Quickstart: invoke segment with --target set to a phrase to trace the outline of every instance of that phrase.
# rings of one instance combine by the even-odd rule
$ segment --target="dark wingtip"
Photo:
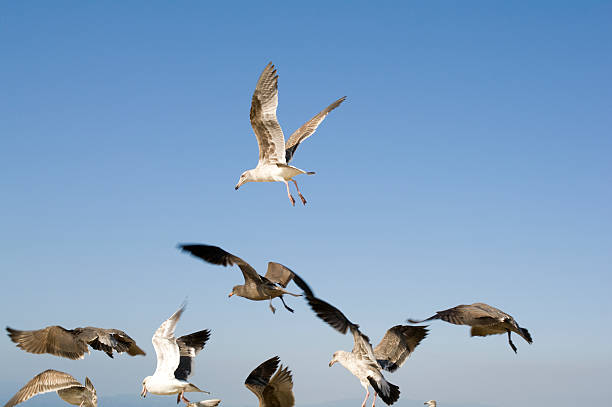
[[[532,344],[533,342],[533,340],[530,333],[529,332],[526,328],[520,328],[521,332],[522,332],[524,337],[529,344]]]
[[[342,334],[346,334],[347,331],[351,326],[358,329],[358,325],[352,324],[346,319],[336,314],[341,312],[330,304],[318,298],[312,296],[310,297],[307,296],[306,299],[310,306],[317,316],[333,328]]]
[[[299,276],[297,274],[293,273],[293,280],[296,285],[303,291],[304,295],[306,298],[310,297],[314,297],[314,293],[313,292],[306,282]]]

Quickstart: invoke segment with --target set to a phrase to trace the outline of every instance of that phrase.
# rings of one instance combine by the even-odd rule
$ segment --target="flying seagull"
[[[92,327],[77,328],[69,330],[59,326],[49,326],[39,330],[21,331],[6,327],[9,337],[20,348],[28,352],[36,354],[49,353],[54,355],[71,359],[83,359],[85,353],[90,353],[88,345],[97,350],[104,351],[109,357],[113,358],[113,350],[119,353],[126,352],[132,356],[145,355],[144,351],[137,346],[134,340],[123,331],[115,329],[107,329]]]
[[[11,407],[23,402],[39,394],[56,391],[58,396],[71,405],[75,405],[83,407],[97,407],[97,396],[96,391],[91,381],[86,377],[85,382],[85,386],[81,385],[74,377],[66,373],[54,370],[46,370],[33,378],[10,399],[3,407]]]
[[[368,337],[359,330],[359,325],[352,323],[341,311],[330,304],[314,296],[313,292],[302,279],[296,278],[296,283],[304,292],[307,302],[318,317],[344,335],[350,329],[354,339],[354,346],[351,352],[340,350],[335,352],[329,364],[330,368],[337,361],[359,379],[366,392],[362,407],[364,407],[369,396],[369,384],[375,391],[372,407],[374,407],[378,394],[386,404],[390,405],[398,400],[400,393],[399,387],[387,381],[382,374],[382,370],[393,372],[403,365],[412,352],[425,337],[428,331],[425,326],[416,326],[396,325],[388,330],[379,344],[373,349]]]
[[[530,344],[534,341],[527,329],[520,327],[513,317],[496,308],[484,303],[475,303],[470,305],[460,305],[443,311],[439,311],[433,316],[424,320],[407,319],[411,323],[419,323],[436,319],[440,319],[447,322],[458,325],[467,325],[471,326],[471,336],[484,336],[507,333],[509,345],[516,354],[517,350],[511,339],[511,332],[514,332],[523,338]]]
[[[265,276],[259,275],[247,262],[236,256],[216,246],[197,244],[179,244],[178,248],[211,264],[227,266],[236,264],[241,269],[245,282],[243,285],[238,285],[234,286],[229,296],[235,295],[255,301],[270,300],[269,306],[273,313],[276,311],[271,302],[273,298],[279,297],[286,309],[291,312],[295,312],[284,302],[283,295],[288,294],[294,296],[301,296],[301,294],[295,294],[285,290],[288,283],[297,276],[295,273],[286,267],[278,263],[272,262],[268,262],[268,269]]]
[[[256,167],[242,173],[235,189],[238,190],[240,186],[247,182],[285,182],[287,193],[292,205],[295,205],[295,200],[290,192],[288,181],[292,181],[295,185],[299,196],[305,206],[306,200],[301,193],[297,184],[293,177],[300,174],[311,175],[315,172],[307,172],[292,166],[288,165],[300,143],[313,134],[319,125],[331,111],[340,105],[346,97],[338,99],[316,115],[292,134],[286,142],[281,127],[277,120],[276,113],[278,102],[278,76],[274,65],[270,62],[263,71],[257,83],[252,99],[250,114],[250,121],[258,142],[259,150],[259,160]]]
[[[157,328],[152,340],[157,357],[157,366],[153,376],[147,376],[143,381],[141,396],[145,398],[148,392],[159,395],[166,395],[177,394],[177,404],[182,400],[186,403],[191,403],[184,397],[184,392],[200,392],[209,393],[186,381],[193,371],[193,360],[206,343],[210,336],[210,330],[204,330],[183,336],[177,339],[174,335],[176,325],[185,308],[185,304]]]
[[[245,382],[245,386],[255,394],[259,400],[259,407],[293,407],[295,403],[294,395],[292,390],[293,386],[291,371],[281,365],[277,371],[280,360],[278,356],[275,356],[262,363],[250,373]]]
[[[434,400],[429,400],[424,403],[424,405],[427,405],[429,407],[436,407],[437,405],[436,401]]]

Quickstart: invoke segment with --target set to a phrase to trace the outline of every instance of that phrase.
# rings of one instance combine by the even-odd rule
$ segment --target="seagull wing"
[[[332,327],[341,333],[345,334],[349,328],[353,334],[354,342],[354,346],[352,352],[361,359],[367,360],[375,369],[380,369],[376,361],[369,338],[359,330],[359,326],[353,323],[338,309],[332,305],[318,298],[312,296],[306,295],[306,300],[309,304],[311,308],[318,316]]]
[[[345,334],[349,328],[353,327],[358,328],[358,325],[352,323],[340,310],[328,303],[314,296],[306,295],[306,300],[317,316],[339,332]]]
[[[130,356],[141,355],[145,355],[145,352],[136,345],[135,341],[124,332],[116,329],[108,329],[92,327],[86,327],[84,328],[77,328],[74,330],[75,334],[79,339],[88,344],[95,350],[104,351],[109,357],[113,358],[113,350],[119,353],[127,352]]]
[[[61,390],[77,386],[82,388],[82,385],[72,376],[66,373],[53,370],[46,370],[33,378],[12,397],[3,407],[12,407],[33,397],[39,394]]]
[[[21,331],[7,327],[8,334],[12,341],[16,343],[18,347],[28,352],[36,354],[49,353],[54,355],[72,359],[82,359],[85,353],[89,353],[87,343],[83,341],[72,331],[59,326],[50,326],[39,330]]]
[[[379,344],[374,349],[374,354],[379,365],[384,369],[388,371],[393,372],[403,365],[406,360],[422,340],[426,337],[428,330],[423,326],[415,326],[397,325],[388,330]]]
[[[211,264],[226,266],[235,264],[239,266],[243,274],[245,281],[247,284],[251,282],[260,283],[262,282],[261,276],[245,261],[238,257],[216,246],[199,244],[179,244],[178,247],[182,250]]]
[[[275,356],[262,363],[249,374],[245,381],[245,386],[257,396],[261,404],[263,400],[263,393],[265,388],[268,384],[272,376],[277,369],[280,361],[279,357]]]
[[[285,142],[282,130],[277,120],[276,113],[278,102],[278,76],[274,65],[270,62],[263,71],[257,83],[252,99],[250,114],[250,121],[258,142],[259,148],[259,161],[258,165],[274,163],[285,163]]]
[[[341,104],[347,97],[342,97],[331,104],[303,125],[290,136],[285,146],[285,158],[287,163],[290,162],[299,144],[309,137],[315,132],[317,128],[329,113]]]
[[[152,341],[157,357],[157,366],[154,375],[170,377],[174,377],[174,373],[179,365],[180,356],[179,347],[174,333],[176,325],[185,308],[184,304],[180,309],[175,312],[172,316],[162,323],[153,336]]]
[[[210,337],[210,330],[207,329],[187,335],[183,336],[177,339],[177,343],[179,348],[180,358],[179,364],[173,375],[178,379],[187,381],[188,377],[193,374],[194,362],[195,357],[203,348]]]
[[[280,285],[285,288],[292,279],[294,275],[293,271],[288,268],[282,264],[273,262],[269,262],[267,271],[265,277],[269,280]]]
[[[293,384],[291,372],[288,368],[281,365],[280,368],[265,387],[263,391],[264,406],[285,407],[293,407],[295,404],[295,400],[293,392]]]

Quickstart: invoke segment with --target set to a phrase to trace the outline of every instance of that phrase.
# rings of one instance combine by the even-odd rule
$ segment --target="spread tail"
[[[385,380],[383,376],[381,382],[377,383],[374,377],[368,376],[368,380],[373,388],[379,396],[387,405],[391,405],[399,399],[400,393],[399,387]]]

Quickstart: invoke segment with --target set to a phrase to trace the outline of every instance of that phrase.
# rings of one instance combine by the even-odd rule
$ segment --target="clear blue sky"
[[[82,381],[87,374],[97,387],[101,405],[121,404],[126,406],[171,405],[174,399],[154,396],[138,401],[141,380],[156,368],[151,334],[188,296],[189,304],[176,333],[183,334],[210,327],[214,335],[198,358],[193,382],[231,406],[255,405],[255,397],[241,384],[254,366],[276,354],[293,370],[297,405],[358,405],[364,395],[358,381],[340,366],[326,367],[334,350],[352,348],[352,337],[340,335],[316,318],[301,299],[287,299],[297,312],[272,315],[265,304],[226,296],[241,279],[240,272],[201,263],[175,249],[177,242],[215,243],[244,258],[263,273],[269,260],[284,263],[306,278],[317,294],[339,307],[377,343],[388,327],[462,303],[487,302],[512,314],[535,338],[532,346],[517,338],[518,356],[510,351],[505,337],[469,338],[468,328],[438,322],[405,366],[387,379],[401,387],[399,406],[416,406],[433,397],[445,406],[486,406],[606,404],[612,395],[611,300],[612,224],[612,3],[607,1],[473,2],[234,3],[137,1],[93,2],[3,2],[0,6],[0,215],[1,324],[26,330],[57,323],[68,328],[87,325],[125,329],[148,352],[147,357],[110,359],[97,351],[79,362],[23,353],[5,337],[0,342],[0,403],[41,370],[51,368],[67,371]],[[338,96],[348,98],[297,151],[293,164],[318,174],[297,179],[309,205],[290,207],[282,184],[247,184],[237,192],[233,188],[241,172],[257,164],[257,146],[248,118],[251,97],[258,75],[270,60],[279,71],[279,119],[287,135]],[[27,403],[48,406],[58,398],[49,394]]]

